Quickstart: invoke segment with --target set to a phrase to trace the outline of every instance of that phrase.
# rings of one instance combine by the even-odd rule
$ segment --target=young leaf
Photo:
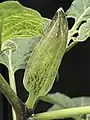
[[[25,69],[25,64],[26,66],[27,61],[29,58],[32,51],[38,42],[39,42],[40,38],[41,37],[33,37],[30,39],[26,38],[28,39],[13,39],[13,43],[14,41],[17,46],[16,51],[12,51],[14,52],[11,54],[12,65],[12,68],[14,72],[18,70],[19,69]],[[3,65],[7,66],[7,68],[9,68],[8,57],[8,50],[6,50],[0,54],[0,63],[5,64]]]
[[[65,95],[57,92],[58,93],[50,94],[49,94],[40,98],[40,99],[44,101],[55,105],[54,107],[54,110],[58,110],[56,109],[55,108],[63,109],[71,107],[74,107],[74,101],[73,103],[72,99]],[[56,98],[57,98],[57,99],[56,100]]]
[[[90,97],[82,96],[84,97],[77,97],[72,99],[74,103],[75,106],[73,107],[79,107],[86,106],[90,106]],[[80,117],[85,118],[85,120],[89,120],[90,118],[90,114],[88,114]]]
[[[85,34],[84,36],[83,31],[82,29],[86,29],[86,31],[89,31],[89,27],[88,26],[84,26],[82,27],[83,24],[81,25],[81,23],[84,21],[86,22],[86,24],[88,24],[90,26],[90,22],[88,22],[88,19],[90,19],[90,0],[75,0],[72,3],[71,7],[67,10],[67,16],[68,18],[71,17],[75,19],[75,22],[71,30],[69,31],[69,39],[70,37],[73,37],[74,33],[76,33],[76,30],[78,34],[78,37],[75,39],[76,41],[83,41],[86,40],[87,38],[90,37],[90,34]],[[80,27],[79,31],[77,30],[78,27]],[[80,24],[81,26],[79,26]],[[83,28],[81,29],[81,27]],[[84,27],[86,27],[84,28]],[[88,22],[88,23],[87,22]],[[85,31],[85,30],[84,30]],[[82,36],[82,37],[81,36]],[[82,39],[83,38],[83,39]]]
[[[9,40],[13,38],[30,38],[30,37],[39,35],[43,34],[43,30],[42,25],[43,23],[42,18],[39,13],[29,8],[27,8],[23,6],[16,1],[5,1],[7,2],[0,3],[0,39],[2,42],[2,43],[7,40]]]
[[[5,42],[4,42],[1,47],[1,51],[3,51],[1,53],[6,50],[9,49],[13,50],[11,51],[16,51],[17,47],[16,43],[14,41],[10,40],[9,40]]]
[[[47,27],[48,26],[49,26],[51,22],[51,20],[46,18],[43,18],[43,20],[44,32],[47,32],[45,31]]]
[[[83,20],[87,20],[90,16],[90,11],[89,13],[90,7],[90,0],[74,0],[71,6],[67,11],[68,18],[69,17],[71,17],[75,18],[75,22],[78,22],[76,21],[81,22]]]
[[[25,68],[24,80],[23,82],[26,89],[29,93],[29,96],[27,101],[26,104],[28,108],[33,108],[36,101],[40,96],[43,96],[47,94],[50,90],[54,82],[58,69],[65,51],[67,42],[68,31],[68,27],[66,17],[64,11],[60,8],[56,13],[50,25],[50,26],[47,27],[46,32],[47,33],[45,37],[42,37],[42,38],[36,46],[31,55],[27,63],[26,70]]]
[[[79,34],[78,38],[77,36],[78,41],[85,41],[89,36],[90,38],[90,19],[88,19],[86,23],[83,24],[80,28],[78,32]]]
[[[42,100],[49,103],[53,104],[52,107],[49,108],[48,111],[52,111],[64,109],[71,108],[75,107],[75,103],[74,103],[73,99],[61,93],[55,93],[53,94],[49,94],[45,96],[40,98]],[[72,118],[74,118],[76,120],[81,120],[82,119],[81,116],[72,116]]]
[[[90,106],[90,97],[85,97],[87,96],[83,97],[77,97],[72,99],[75,105],[75,107],[88,106]]]
[[[58,105],[54,104],[53,106],[48,109],[48,111],[52,111],[59,110],[62,108]]]

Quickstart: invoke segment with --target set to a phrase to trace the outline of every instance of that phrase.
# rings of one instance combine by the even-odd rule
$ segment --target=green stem
[[[71,43],[66,49],[65,53],[66,53],[73,47],[78,43],[79,43],[79,41],[75,41]]]
[[[15,93],[11,88],[4,78],[3,78],[1,74],[0,75],[0,89],[3,93],[11,105],[11,107],[12,105],[14,109],[16,114],[16,120],[27,120],[25,119],[25,115],[26,107],[25,106]]]
[[[78,33],[78,30],[73,31],[73,33],[70,29],[68,32],[68,43],[69,43],[71,39],[72,39],[74,34]]]
[[[90,106],[86,106],[82,107],[71,108],[60,110],[48,112],[42,113],[37,114],[32,117],[32,120],[48,120],[55,119],[53,120],[57,119],[68,118],[69,117],[81,115],[90,114]]]
[[[12,51],[13,50],[9,49],[9,53],[8,57],[9,63],[9,79],[10,85],[14,92],[17,93],[16,91],[16,87],[14,73],[12,67],[11,57]],[[14,109],[12,107],[12,114],[13,120],[16,120],[16,115]]]
[[[29,95],[27,100],[26,103],[25,103],[28,109],[34,109],[35,104],[37,99],[37,96],[35,96]]]

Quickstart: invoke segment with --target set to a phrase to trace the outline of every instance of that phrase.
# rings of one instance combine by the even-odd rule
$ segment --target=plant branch
[[[0,73],[0,89],[6,97],[7,99],[13,107],[15,111],[16,115],[16,120],[27,120],[25,119],[26,113],[25,115],[26,107],[25,106],[15,93],[11,88],[9,85],[2,76]]]
[[[71,43],[66,49],[65,53],[66,53],[73,47],[78,43],[79,43],[79,41],[75,41]]]
[[[54,111],[41,113],[37,114],[32,117],[32,120],[48,120],[55,119],[68,118],[69,117],[81,115],[90,114],[90,106],[83,106],[85,107],[81,107],[71,108],[65,109]]]

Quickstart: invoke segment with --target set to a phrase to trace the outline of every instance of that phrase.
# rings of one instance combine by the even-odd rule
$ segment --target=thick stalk
[[[9,49],[9,53],[8,57],[9,63],[9,82],[11,87],[16,94],[17,92],[16,91],[16,87],[14,73],[12,68],[12,64],[11,57],[12,51],[13,50]],[[14,110],[12,106],[12,114],[13,120],[16,120],[16,115]]]
[[[66,118],[70,117],[75,116],[81,115],[90,114],[90,106],[86,106],[82,107],[71,108],[60,110],[48,112],[42,113],[37,114],[32,117],[32,120],[52,120]]]
[[[2,76],[0,73],[0,89],[3,93],[11,105],[11,107],[12,105],[14,109],[16,114],[16,120],[27,120],[26,117],[27,113],[26,108],[25,106],[15,93],[11,88],[9,85]]]
[[[35,103],[38,98],[35,96],[33,96],[29,95],[27,100],[25,104],[28,109],[32,109],[33,110],[35,106]]]

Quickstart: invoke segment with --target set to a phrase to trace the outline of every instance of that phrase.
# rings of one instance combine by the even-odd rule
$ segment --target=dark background
[[[49,91],[53,93],[56,92],[60,92],[65,94],[71,97],[84,96],[90,96],[90,51],[90,41],[88,38],[88,40],[82,43],[77,44],[76,46],[71,49],[68,53],[64,55],[63,60],[62,62],[59,70],[60,78],[59,82],[55,82],[55,83],[51,91]],[[63,7],[63,8],[65,11],[70,7],[72,0],[19,0],[19,2],[25,6],[32,8],[40,12],[43,17],[52,18],[56,11],[59,7]],[[12,120],[10,119],[11,113],[10,106],[7,101],[5,97],[4,97],[1,92],[0,97],[0,120]],[[23,86],[22,82],[24,70],[20,70],[15,73],[17,87],[18,91],[18,95],[21,99],[21,100],[25,101],[28,95]],[[41,102],[39,102],[36,109],[36,112],[39,112],[47,110],[48,106],[50,106],[51,105]],[[0,71],[7,81],[8,81],[8,75],[7,68],[3,65],[0,64]],[[70,28],[73,22],[70,19],[69,24],[69,26]],[[4,2],[2,1],[4,0],[0,1],[0,2]]]

